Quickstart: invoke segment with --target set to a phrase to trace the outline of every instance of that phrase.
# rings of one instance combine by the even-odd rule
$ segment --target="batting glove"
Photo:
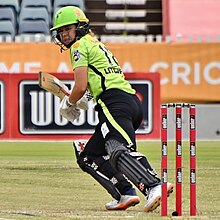
[[[88,110],[88,101],[89,101],[93,98],[89,91],[86,91],[82,98],[78,101],[76,103],[77,107],[83,110]]]
[[[65,96],[62,100],[60,104],[60,114],[69,121],[72,122],[76,119],[78,119],[80,115],[80,108],[79,110],[76,104],[73,104],[69,102],[69,97],[67,96]]]

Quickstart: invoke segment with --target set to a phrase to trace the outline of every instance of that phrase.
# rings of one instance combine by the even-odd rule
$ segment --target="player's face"
[[[76,26],[74,24],[70,24],[72,25],[69,25],[59,28],[59,30],[58,30],[61,41],[63,44],[67,45],[73,41],[76,35],[76,31],[75,30]]]

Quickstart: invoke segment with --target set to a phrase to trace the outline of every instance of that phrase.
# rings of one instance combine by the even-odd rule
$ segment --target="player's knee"
[[[77,159],[77,163],[81,169],[85,172],[86,172],[87,163],[85,161],[85,157],[83,157],[79,155]]]

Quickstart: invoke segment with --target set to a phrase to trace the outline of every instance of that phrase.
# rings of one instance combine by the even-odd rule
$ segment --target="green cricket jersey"
[[[128,81],[125,80],[124,75],[116,59],[111,52],[107,49],[105,45],[89,34],[87,34],[73,44],[70,49],[71,63],[74,70],[77,67],[84,66],[88,66],[88,89],[96,101],[100,94],[104,91],[110,89],[116,88],[124,91],[128,93],[135,94],[135,90],[131,86]]]

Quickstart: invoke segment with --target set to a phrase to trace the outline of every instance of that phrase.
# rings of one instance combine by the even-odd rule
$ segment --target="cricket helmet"
[[[49,30],[51,31],[55,31],[57,32],[55,38],[57,38],[56,41],[58,40],[62,44],[63,44],[59,36],[59,28],[69,25],[74,24],[76,25],[76,36],[72,43],[68,45],[63,45],[66,46],[68,48],[77,40],[79,40],[82,36],[86,35],[89,31],[89,20],[85,15],[83,11],[79,8],[75,6],[66,6],[61,8],[55,13],[54,20],[54,26]]]

